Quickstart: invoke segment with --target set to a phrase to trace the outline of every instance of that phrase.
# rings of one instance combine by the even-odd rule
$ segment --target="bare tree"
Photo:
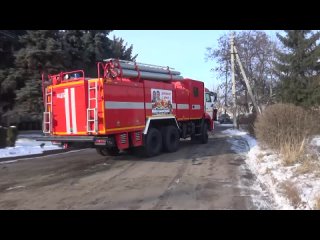
[[[276,45],[266,33],[262,31],[242,31],[234,34],[235,43],[240,58],[252,89],[255,100],[260,107],[267,104],[272,96],[272,92],[274,77],[272,74],[273,70],[273,63],[276,47]],[[226,72],[226,66],[230,66],[229,35],[225,34],[218,39],[218,48],[207,48],[206,58],[209,60],[217,60],[218,66],[212,70],[217,72],[219,78],[224,79]],[[240,72],[240,68],[237,64],[235,68],[236,86],[237,104],[239,107],[240,113],[246,112],[250,112],[252,108],[252,105],[245,82]],[[230,100],[231,98],[231,82],[229,81],[227,88],[227,93]],[[225,83],[224,80],[221,86],[225,87]],[[228,74],[230,77],[230,70]]]

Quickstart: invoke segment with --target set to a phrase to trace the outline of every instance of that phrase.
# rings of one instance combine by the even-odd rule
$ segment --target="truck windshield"
[[[210,94],[207,93],[205,94],[206,98],[206,102],[212,102],[211,99],[211,98]]]

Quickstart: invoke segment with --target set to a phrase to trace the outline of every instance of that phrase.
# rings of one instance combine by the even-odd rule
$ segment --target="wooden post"
[[[233,51],[236,56],[236,59],[240,67],[241,72],[245,81],[248,91],[248,92],[250,96],[252,101],[255,108],[259,113],[260,114],[261,114],[261,110],[257,103],[256,102],[254,98],[253,93],[248,80],[247,78],[241,62],[238,54],[237,51],[236,47],[233,45],[232,44],[233,48]]]
[[[236,97],[235,80],[234,62],[234,37],[232,32],[230,41],[231,49],[231,68],[232,86],[232,91],[233,109],[233,127],[235,128],[237,127],[236,120],[236,101]]]

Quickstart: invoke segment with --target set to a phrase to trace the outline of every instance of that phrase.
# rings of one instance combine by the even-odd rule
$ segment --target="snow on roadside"
[[[320,147],[320,136],[316,136],[312,139],[311,144],[311,145]]]
[[[24,156],[36,154],[42,154],[44,151],[61,149],[61,147],[54,145],[51,144],[51,142],[47,142],[37,141],[32,138],[39,137],[39,135],[33,135],[28,138],[28,136],[24,135],[22,136],[18,136],[15,147],[9,147],[2,149],[0,149],[0,159],[3,158],[11,157]],[[42,146],[41,148],[41,144],[45,144]]]
[[[320,179],[315,177],[314,175],[310,173],[300,174],[296,173],[297,168],[302,164],[297,164],[293,166],[283,166],[280,156],[270,150],[262,150],[257,142],[253,137],[249,136],[246,132],[232,129],[227,129],[221,133],[223,133],[232,136],[238,136],[245,140],[248,144],[248,151],[246,155],[246,163],[253,174],[256,175],[258,182],[262,184],[273,197],[278,209],[288,210],[291,209],[313,209],[315,204],[315,199],[320,196]],[[297,192],[301,200],[297,206],[294,206],[283,190],[283,185],[290,183],[298,190]],[[230,141],[233,145],[232,149],[240,153],[239,142],[238,140],[230,137]],[[320,135],[319,137],[314,138],[311,143],[316,146],[320,146]]]
[[[221,123],[223,124],[217,123],[220,125],[218,126],[225,127],[233,127],[233,123],[229,124],[231,123],[227,124],[229,123]]]

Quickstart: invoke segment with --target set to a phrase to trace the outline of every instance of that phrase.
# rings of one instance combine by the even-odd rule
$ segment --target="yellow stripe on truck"
[[[138,126],[128,127],[118,128],[106,129],[106,132],[114,131],[123,130],[130,130],[134,129],[143,128],[146,126],[144,125],[140,125],[142,126]]]
[[[78,85],[83,84],[83,81],[77,82],[79,81],[75,82],[63,83],[62,84],[54,85],[49,86],[52,88],[56,88],[70,86]]]
[[[65,132],[53,132],[53,134],[64,135],[76,136],[81,134],[88,135],[87,132],[77,132],[77,134],[72,134]]]

